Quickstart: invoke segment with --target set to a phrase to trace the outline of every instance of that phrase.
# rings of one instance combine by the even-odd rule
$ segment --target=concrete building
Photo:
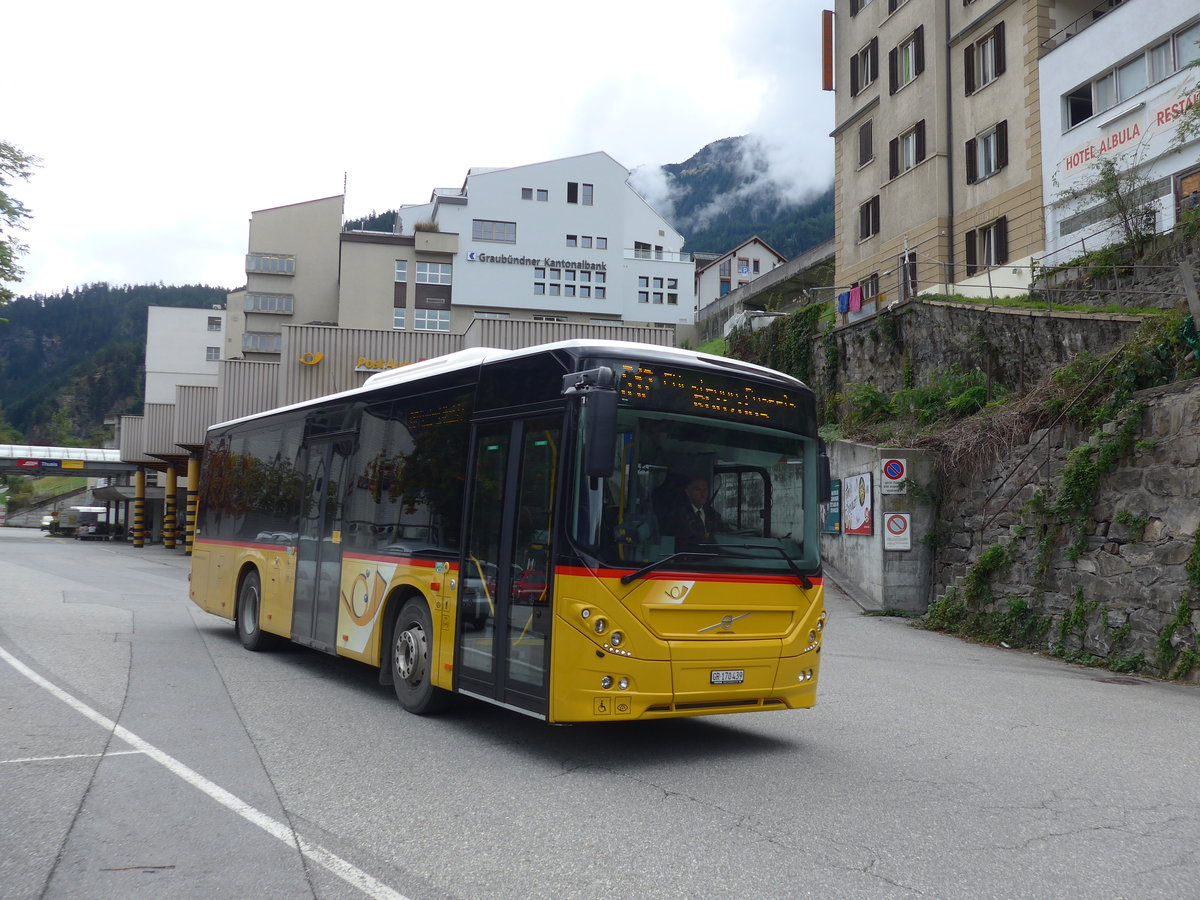
[[[1052,23],[1047,0],[945,3],[940,0],[851,0],[836,5],[833,50],[835,105],[835,233],[838,286],[862,286],[867,313],[881,300],[903,299],[923,291],[957,291],[970,294],[1024,293],[1028,288],[1030,259],[1043,248],[1042,184],[1037,60]]]
[[[731,292],[747,285],[761,276],[786,263],[787,259],[756,235],[735,248],[702,263],[697,263],[695,269],[695,293],[698,312]]]
[[[148,310],[147,339],[145,354],[145,403],[175,403],[177,385],[217,386],[219,366],[224,350],[225,312],[224,308],[202,309],[150,306]]]
[[[1177,146],[1173,143],[1180,114],[1197,101],[1197,78],[1185,68],[1200,59],[1200,6],[1168,0],[1131,0],[1097,18],[1083,10],[1072,20],[1059,16],[1040,65],[1039,82],[1043,99],[1041,130],[1045,147],[1044,188],[1046,199],[1046,264],[1055,266],[1124,236],[1092,196],[1087,203],[1066,202],[1065,194],[1097,179],[1097,165],[1104,160],[1116,161],[1119,169],[1130,171],[1153,220],[1143,224],[1149,231],[1173,228],[1192,190],[1200,190],[1200,139]]]

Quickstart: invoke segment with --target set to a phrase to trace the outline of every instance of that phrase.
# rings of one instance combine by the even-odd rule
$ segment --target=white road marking
[[[41,676],[0,647],[0,657],[18,672],[130,746],[149,757],[186,782],[209,796],[227,808],[286,844],[298,847],[305,856],[375,900],[409,900],[404,895],[321,846],[308,842],[289,827],[246,803],[234,795],[98,712]]]
[[[111,756],[136,755],[141,755],[141,751],[135,750],[120,751],[92,754],[78,754],[51,756],[31,758],[20,758],[0,760],[0,765],[7,764],[39,762],[46,762],[77,759],[92,759]]]

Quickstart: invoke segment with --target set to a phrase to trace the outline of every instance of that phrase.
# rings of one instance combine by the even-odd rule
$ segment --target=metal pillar
[[[133,534],[133,547],[138,548],[143,548],[145,543],[145,495],[146,481],[144,468],[139,467],[135,476],[135,488]]]
[[[186,515],[185,530],[185,553],[189,557],[192,553],[196,524],[196,519],[200,470],[200,459],[198,455],[194,454],[189,457],[187,471]]]
[[[174,550],[176,546],[176,486],[177,474],[175,466],[171,463],[166,470],[166,479],[164,491],[164,498],[163,543],[165,549]]]

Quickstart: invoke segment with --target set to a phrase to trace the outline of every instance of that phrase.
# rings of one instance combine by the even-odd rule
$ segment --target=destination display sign
[[[794,427],[799,412],[811,403],[802,392],[765,385],[719,374],[646,363],[632,364],[624,363],[614,367],[619,374],[618,390],[621,404],[635,407],[680,412],[701,412],[706,415],[736,421],[790,428]]]

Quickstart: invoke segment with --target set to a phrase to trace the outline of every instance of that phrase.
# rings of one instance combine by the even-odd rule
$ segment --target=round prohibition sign
[[[891,480],[898,480],[904,476],[905,465],[899,460],[893,459],[887,461],[884,466],[884,473],[887,478]]]
[[[894,535],[901,535],[907,530],[908,524],[903,515],[890,515],[885,517],[885,526],[890,533]]]

